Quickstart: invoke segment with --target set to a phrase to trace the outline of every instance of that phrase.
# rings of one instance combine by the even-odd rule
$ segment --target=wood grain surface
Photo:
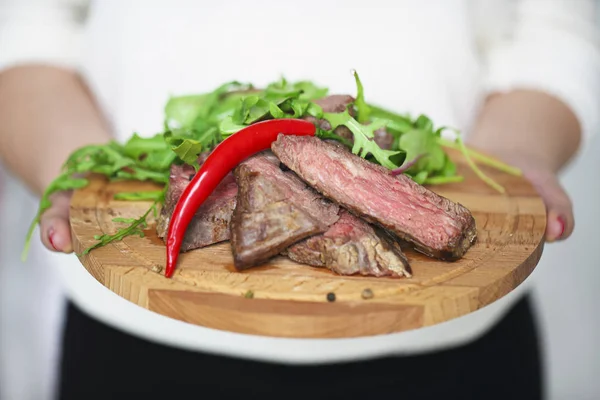
[[[478,241],[461,260],[454,262],[437,261],[410,250],[406,252],[413,269],[413,278],[381,278],[337,275],[325,269],[298,264],[284,257],[278,257],[259,267],[240,272],[234,270],[229,241],[182,254],[173,279],[164,278],[165,246],[156,235],[152,217],[144,237],[132,236],[97,249],[80,258],[84,268],[109,290],[140,306],[172,318],[214,329],[268,336],[307,338],[357,337],[410,330],[443,322],[472,312],[504,296],[525,280],[535,267],[542,253],[546,220],[544,204],[530,184],[522,178],[481,167],[508,190],[504,195],[496,192],[474,175],[460,156],[451,152],[460,173],[465,176],[464,182],[431,187],[434,191],[466,206],[474,215],[478,230]],[[71,205],[71,219],[74,244],[77,253],[95,243],[94,235],[114,232],[122,225],[112,220],[117,217],[140,217],[152,203],[113,200],[114,193],[158,189],[154,184],[135,182],[109,182],[102,177],[93,176],[89,186],[74,193]],[[362,294],[365,289],[370,289],[374,297],[365,299]],[[327,301],[327,293],[335,293],[335,302]]]

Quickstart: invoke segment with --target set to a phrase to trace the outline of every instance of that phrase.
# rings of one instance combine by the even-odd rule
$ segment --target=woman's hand
[[[76,72],[55,67],[39,65],[22,65],[1,72],[0,77],[0,139],[0,157],[8,168],[23,180],[34,193],[41,195],[59,173],[64,162],[72,151],[84,145],[95,143],[105,143],[111,138],[109,129],[95,103],[92,94]],[[51,199],[54,205],[42,215],[40,223],[41,240],[48,249],[68,253],[72,252],[72,247],[69,222],[69,201],[71,193],[56,193]]]
[[[69,217],[69,205],[72,194],[72,191],[56,192],[51,196],[52,206],[41,215],[40,222],[40,237],[45,247],[52,251],[67,253],[71,253],[73,250]]]
[[[546,240],[550,242],[567,239],[572,234],[575,224],[571,199],[562,186],[554,169],[543,160],[536,157],[535,152],[530,152],[526,149],[517,149],[503,150],[491,148],[484,148],[478,147],[478,149],[522,170],[524,176],[534,187],[545,203],[547,213]]]
[[[479,149],[521,169],[525,178],[530,181],[544,201],[547,211],[546,240],[550,242],[567,239],[573,232],[575,224],[571,200],[559,181],[557,174],[572,158],[579,148],[581,134],[579,124],[575,116],[565,104],[548,94],[532,91],[516,91],[508,93],[491,96],[485,104],[468,142],[472,147]]]
[[[546,240],[550,242],[567,239],[573,232],[575,224],[571,200],[560,183],[558,178],[555,173],[546,168],[534,166],[522,167],[525,176],[533,185],[542,198],[546,206],[547,214]]]

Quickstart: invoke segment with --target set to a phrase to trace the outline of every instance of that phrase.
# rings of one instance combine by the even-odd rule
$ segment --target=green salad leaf
[[[355,78],[355,82],[357,87],[357,93],[355,101],[355,105],[357,110],[357,121],[362,124],[366,123],[370,121],[371,110],[369,105],[365,101],[364,92],[364,88],[357,73],[354,69],[353,74]]]
[[[318,86],[312,82],[308,81],[289,82],[283,77],[279,80],[268,84],[265,89],[265,94],[267,98],[280,98],[282,97],[297,98],[304,101],[310,101],[324,97],[328,94],[329,89],[327,88]]]
[[[113,198],[117,200],[132,201],[151,201],[162,202],[164,200],[165,190],[158,190],[156,191],[129,192],[116,193]]]
[[[233,92],[237,93],[253,89],[252,84],[246,84],[235,81],[223,83],[212,91],[207,93],[171,97],[167,102],[165,106],[165,128],[169,130],[178,129],[192,129],[198,120],[205,121],[218,110],[222,104],[222,98]]]
[[[115,234],[107,234],[97,235],[93,238],[99,241],[85,250],[78,256],[82,256],[87,254],[94,249],[100,247],[104,246],[112,242],[121,240],[128,236],[137,235],[141,237],[145,236],[143,229],[148,228],[147,219],[148,216],[155,208],[157,204],[156,201],[142,216],[136,219],[130,218],[132,219],[116,218],[112,220],[115,222],[122,222],[130,225],[118,230]]]
[[[181,160],[186,163],[198,167],[197,160],[200,154],[204,149],[203,144],[198,140],[183,136],[174,136],[171,131],[165,132],[163,141],[167,143],[170,147],[170,150]]]
[[[359,155],[364,158],[370,154],[376,159],[379,164],[391,169],[398,167],[395,163],[391,161],[391,157],[398,155],[399,151],[382,150],[374,140],[374,132],[384,126],[384,121],[375,122],[368,125],[363,125],[351,116],[348,109],[341,113],[325,113],[323,117],[330,123],[333,130],[341,125],[345,126],[354,134],[354,143],[352,147],[352,153]]]

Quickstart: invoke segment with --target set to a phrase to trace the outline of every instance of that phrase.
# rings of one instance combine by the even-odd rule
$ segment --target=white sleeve
[[[521,0],[514,3],[512,23],[505,36],[499,37],[489,43],[484,50],[487,66],[486,85],[488,91],[506,91],[517,88],[524,89],[542,90],[560,99],[568,105],[577,117],[582,128],[582,146],[600,129],[600,52],[597,2],[593,0]]]
[[[79,0],[1,0],[0,5],[0,70],[21,64],[34,63],[58,66],[75,70],[79,65],[80,45],[87,2]]]

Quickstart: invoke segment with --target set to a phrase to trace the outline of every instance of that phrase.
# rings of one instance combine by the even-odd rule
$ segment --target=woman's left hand
[[[553,170],[551,166],[545,165],[544,160],[536,158],[535,154],[530,154],[526,151],[519,151],[512,149],[505,154],[497,149],[482,150],[487,153],[495,156],[505,162],[521,169],[524,177],[531,183],[543,200],[545,204],[547,213],[546,236],[546,241],[551,242],[567,239],[572,233],[575,225],[572,202],[568,194],[563,187],[557,175]]]
[[[571,199],[562,186],[557,176],[552,171],[542,168],[531,167],[523,169],[524,176],[530,181],[542,198],[546,206],[547,214],[546,239],[549,242],[567,239],[572,234],[575,224]]]
[[[567,163],[573,159],[581,144],[581,134],[579,122],[569,107],[558,99],[542,92],[526,90],[517,90],[513,92],[491,95],[482,108],[468,141],[469,145],[522,170],[525,178],[529,180],[542,198],[546,206],[547,214],[546,241],[550,242],[567,239],[572,234],[575,224],[571,199],[559,181],[558,174]]]

